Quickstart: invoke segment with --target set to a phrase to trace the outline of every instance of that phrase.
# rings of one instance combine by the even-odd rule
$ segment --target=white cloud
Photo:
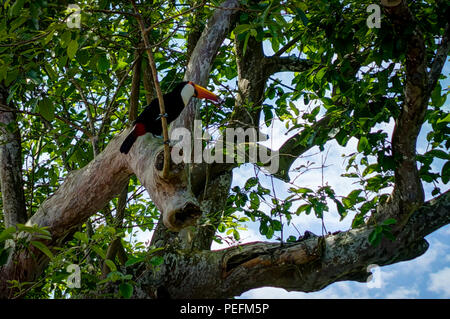
[[[450,236],[450,225],[448,225],[440,229],[440,234],[446,236]]]
[[[248,291],[242,294],[239,298],[250,299],[357,299],[361,298],[365,299],[370,298],[369,291],[364,284],[359,283],[339,282],[327,287],[320,291],[308,293],[302,292],[289,292],[282,288],[268,287],[259,288]]]
[[[399,287],[385,296],[386,299],[400,299],[417,298],[419,295],[419,290],[415,288],[413,288]]]
[[[447,267],[433,274],[430,274],[430,282],[427,288],[428,290],[439,294],[444,298],[450,298],[450,267]]]
[[[403,269],[408,272],[416,275],[429,273],[435,263],[442,261],[442,257],[450,248],[449,246],[435,239],[429,240],[430,246],[426,253],[419,257],[413,260],[401,263],[404,267]]]

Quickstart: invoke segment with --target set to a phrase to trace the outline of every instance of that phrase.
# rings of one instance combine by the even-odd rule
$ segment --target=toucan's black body
[[[148,105],[145,108],[137,118],[134,123],[135,124],[140,123],[144,124],[146,133],[147,131],[155,135],[162,135],[162,125],[160,115],[159,100],[156,98]],[[181,91],[184,86],[188,82],[181,82],[169,93],[163,95],[164,100],[165,110],[167,114],[167,122],[168,124],[177,118],[182,111],[184,107],[184,103],[181,95]]]
[[[159,104],[159,100],[156,98],[148,105],[144,109],[134,122],[135,128],[124,141],[120,149],[121,152],[127,154],[136,140],[138,136],[144,135],[146,133],[151,133],[155,135],[162,135],[162,125]],[[181,91],[188,82],[181,82],[170,92],[163,95],[166,114],[167,114],[167,123],[169,124],[179,116],[184,107],[184,103],[181,95]]]
[[[178,117],[192,96],[199,98],[203,98],[218,102],[218,97],[206,89],[192,82],[185,81],[177,84],[173,90],[163,96],[166,115],[160,115],[159,100],[155,99],[148,105],[145,108],[135,121],[133,130],[124,141],[120,149],[121,152],[127,154],[138,137],[150,132],[155,135],[162,135],[162,126],[161,117],[166,116],[168,125],[170,123]]]

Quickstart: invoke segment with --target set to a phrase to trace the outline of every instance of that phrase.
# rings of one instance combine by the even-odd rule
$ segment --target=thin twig
[[[165,111],[164,101],[162,93],[157,76],[157,72],[153,56],[147,36],[148,31],[155,26],[155,24],[150,27],[150,29],[145,30],[145,25],[134,0],[130,0],[137,15],[136,19],[137,19],[140,27],[143,40],[146,50],[153,77],[153,80],[159,102],[161,122],[162,124],[164,143],[164,162],[162,174],[163,179],[168,177],[170,162],[170,150],[168,142],[169,141],[167,119],[165,116],[166,112]],[[165,20],[159,21],[161,22]]]
[[[90,132],[83,128],[73,123],[69,120],[65,118],[59,116],[55,114],[55,118],[79,130],[84,133],[87,137],[92,138],[92,134]],[[10,112],[20,113],[39,117],[43,118],[41,114],[27,111],[23,110],[20,110],[12,109],[7,106],[3,104],[0,104],[0,106],[5,109],[0,109],[1,111]]]
[[[116,10],[96,9],[84,9],[84,11],[89,12],[97,12],[109,14],[117,14],[121,15],[137,17],[137,15],[133,13],[129,12],[120,11]]]
[[[158,22],[153,24],[147,28],[143,25],[144,29],[143,32],[143,36],[145,36],[153,29],[161,24],[176,18],[180,16],[185,15],[195,10],[200,7],[205,5],[205,1],[202,1],[202,2],[195,6],[189,9],[162,20],[158,21]],[[134,8],[137,13],[137,18],[138,20],[142,20],[142,18],[138,12],[139,12],[133,0],[131,0]],[[146,47],[148,47],[147,44]]]
[[[129,72],[133,69],[138,59],[139,58],[136,58],[120,80],[118,84],[117,88],[106,109],[105,115],[100,127],[98,131],[98,136],[100,137],[103,132],[110,117],[112,113],[113,106],[115,102],[117,96],[124,82],[128,76]]]

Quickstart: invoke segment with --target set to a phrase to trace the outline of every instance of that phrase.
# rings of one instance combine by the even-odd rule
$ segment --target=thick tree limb
[[[337,133],[340,122],[336,121],[333,123],[330,122],[331,116],[326,116],[307,129],[306,128],[297,134],[288,139],[279,149],[279,167],[278,172],[273,176],[285,181],[289,181],[289,171],[292,165],[299,156],[318,144],[317,143],[318,140],[328,140],[333,138]]]
[[[5,228],[14,226],[18,223],[25,223],[27,219],[23,186],[22,171],[22,159],[21,138],[20,133],[16,119],[16,113],[5,111],[0,108],[0,187],[2,195],[3,208],[3,212],[5,223]],[[7,105],[7,90],[0,85],[0,105]]]
[[[200,38],[197,43],[191,55],[184,78],[185,80],[194,82],[203,86],[207,85],[212,63],[219,49],[227,35],[231,27],[235,10],[239,7],[239,0],[225,0],[222,4],[220,8],[216,9],[205,27]],[[191,130],[196,112],[197,104],[191,101],[185,108],[177,119],[171,123],[171,129],[179,127],[183,127]]]
[[[413,212],[421,206],[424,200],[424,193],[416,162],[416,146],[417,138],[424,120],[428,101],[427,95],[428,83],[426,50],[423,35],[416,20],[405,1],[401,1],[398,5],[384,7],[386,14],[391,21],[398,36],[404,38],[407,44],[405,65],[406,73],[406,78],[404,92],[404,102],[399,116],[396,120],[392,138],[392,146],[394,159],[396,163],[395,172],[395,186],[390,199],[385,205],[380,206],[374,218],[378,221],[389,218],[395,218],[398,222],[397,227],[401,228]]]
[[[293,56],[286,57],[276,56],[269,56],[264,60],[266,76],[269,76],[275,73],[280,72],[303,72],[309,70],[315,63],[307,59],[303,59]]]
[[[430,96],[438,81],[441,74],[442,74],[442,70],[447,60],[450,49],[450,23],[447,23],[444,32],[441,42],[439,45],[430,70],[428,84],[428,96]]]
[[[310,292],[319,290],[334,282],[348,280],[364,282],[370,274],[366,271],[369,264],[376,264],[381,266],[415,258],[423,254],[429,246],[424,237],[441,227],[450,223],[450,193],[449,192],[427,203],[411,217],[400,235],[392,242],[384,238],[379,246],[371,246],[368,241],[368,236],[374,228],[364,227],[321,237],[313,236],[295,243],[280,245],[276,243],[255,242],[217,251],[204,251],[195,253],[169,252],[164,256],[166,262],[158,273],[150,273],[139,281],[136,290],[137,297],[148,297],[149,288],[164,287],[172,298],[228,298],[236,296],[250,289],[267,286],[278,287],[291,291],[299,291]]]
[[[41,204],[37,212],[28,220],[27,225],[47,226],[52,238],[51,242],[46,242],[48,247],[59,246],[72,231],[92,214],[102,209],[123,187],[128,178],[132,173],[128,166],[125,156],[119,156],[118,150],[125,136],[123,134],[111,140],[105,150],[86,166],[81,169],[69,173],[64,182],[54,194]],[[0,296],[9,296],[9,291],[7,285],[7,280],[34,281],[48,263],[48,258],[37,250],[22,250],[14,252],[8,263],[0,269]]]

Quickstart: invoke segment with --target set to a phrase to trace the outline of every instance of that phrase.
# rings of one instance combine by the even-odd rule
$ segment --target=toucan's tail
[[[133,130],[126,138],[122,144],[120,148],[120,152],[126,154],[128,154],[129,151],[138,137],[144,135],[146,132],[146,128],[144,124],[142,123],[136,123],[136,124]]]
[[[137,138],[137,136],[133,130],[126,138],[122,144],[120,148],[120,152],[126,154],[128,154],[129,151],[136,140]]]

